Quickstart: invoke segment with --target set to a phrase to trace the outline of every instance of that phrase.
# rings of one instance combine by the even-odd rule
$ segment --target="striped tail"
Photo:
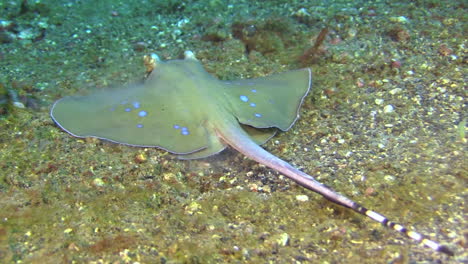
[[[442,245],[435,241],[428,239],[423,235],[417,232],[408,230],[407,228],[401,225],[391,221],[384,216],[374,211],[368,209],[355,202],[354,204],[349,208],[358,213],[366,216],[380,223],[385,226],[389,227],[393,229],[418,242],[424,246],[432,249],[439,252],[444,253],[452,257],[455,254],[446,246]]]

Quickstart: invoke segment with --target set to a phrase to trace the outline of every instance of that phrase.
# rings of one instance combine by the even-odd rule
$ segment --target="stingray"
[[[109,88],[84,96],[65,97],[55,102],[51,110],[51,116],[57,125],[73,136],[82,138],[93,137],[123,144],[140,147],[157,147],[178,155],[181,159],[192,159],[205,158],[220,152],[229,146],[250,158],[283,174],[302,186],[319,194],[332,202],[350,209],[399,232],[429,248],[450,255],[454,254],[449,248],[389,220],[385,216],[369,209],[338,193],[259,146],[271,138],[279,130],[288,131],[299,117],[299,109],[312,84],[312,74],[309,68],[300,69],[260,78],[229,81],[221,81],[209,74],[191,51],[186,51],[184,59],[163,61],[155,54],[146,57],[148,75],[143,83],[130,85],[119,88]]]

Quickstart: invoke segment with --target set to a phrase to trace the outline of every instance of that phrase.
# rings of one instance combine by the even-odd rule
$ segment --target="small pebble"
[[[297,195],[296,198],[296,200],[303,202],[305,202],[309,200],[309,197],[306,195]]]
[[[365,191],[365,195],[368,196],[372,195],[375,191],[375,189],[371,187],[368,187]]]
[[[14,23],[12,21],[0,19],[0,29],[1,31],[8,30],[12,29],[14,27]]]
[[[403,90],[400,88],[395,88],[389,91],[389,93],[393,95],[401,92]]]
[[[394,107],[391,105],[386,105],[383,110],[385,114],[386,113],[390,113],[394,111]]]
[[[278,239],[277,238],[277,243],[281,246],[287,246],[289,242],[289,238],[290,239],[288,234],[286,233],[282,233]]]
[[[385,180],[391,182],[395,180],[395,177],[391,175],[385,175],[384,178]]]
[[[391,64],[390,65],[391,67],[396,69],[401,67],[402,65],[401,61],[397,60],[392,60]]]
[[[99,178],[95,178],[93,181],[93,184],[98,187],[103,187],[105,184],[103,180]]]
[[[21,102],[13,102],[13,105],[14,107],[24,109],[25,107],[23,103]]]
[[[402,16],[397,16],[399,17],[391,17],[388,19],[392,22],[394,22],[403,23],[403,24],[408,22],[409,21],[406,17]]]
[[[140,41],[133,44],[133,49],[138,52],[142,52],[146,50],[148,46],[148,44],[146,42]]]
[[[380,105],[385,101],[382,99],[375,99],[374,101],[376,105]]]
[[[137,163],[143,163],[147,161],[147,158],[145,154],[144,153],[140,153],[136,155],[134,161]]]

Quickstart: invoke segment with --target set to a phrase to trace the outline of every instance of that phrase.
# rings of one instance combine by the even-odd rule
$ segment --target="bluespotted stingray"
[[[248,157],[281,173],[304,187],[321,195],[332,202],[348,208],[358,213],[366,216],[409,237],[434,250],[453,255],[449,248],[389,220],[385,216],[368,209],[315,180],[314,178],[268,152],[259,146],[267,141],[279,130],[288,131],[298,118],[299,109],[312,84],[311,70],[307,68],[261,78],[230,81],[220,81],[209,74],[191,52],[187,51],[183,60],[161,61],[157,55],[148,56],[146,62],[149,74],[144,83],[131,85],[121,88],[109,88],[86,96],[66,97],[56,101],[51,110],[51,118],[64,130],[77,138],[93,137],[123,144],[140,147],[157,147],[178,155],[181,159],[191,159],[204,158],[218,153],[230,146]]]

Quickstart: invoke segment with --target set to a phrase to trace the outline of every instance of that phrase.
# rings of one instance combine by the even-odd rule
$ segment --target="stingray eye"
[[[192,51],[188,50],[184,52],[184,59],[193,60],[197,60],[196,56],[195,55]]]
[[[143,61],[144,65],[146,68],[146,72],[148,76],[156,67],[157,65],[157,63],[161,61],[158,55],[154,53],[151,53],[153,54],[143,56]]]

